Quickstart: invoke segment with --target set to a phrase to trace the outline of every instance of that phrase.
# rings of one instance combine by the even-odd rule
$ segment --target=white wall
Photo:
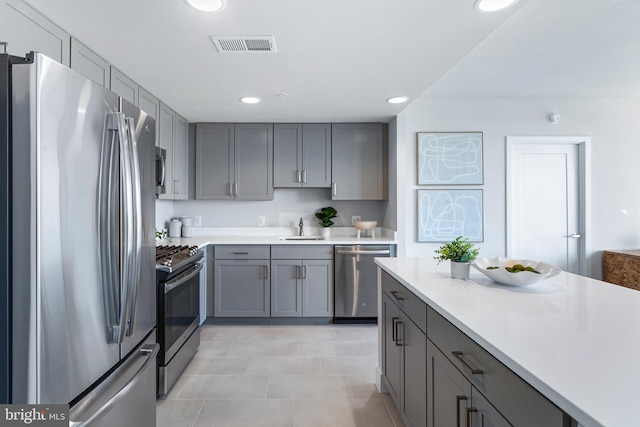
[[[171,211],[160,211],[157,206],[163,202],[156,202],[157,216],[157,222],[168,221],[170,217],[189,216],[202,216],[202,227],[257,227],[257,216],[266,216],[266,227],[280,227],[297,226],[301,216],[306,225],[316,227],[318,223],[314,213],[322,207],[333,206],[338,212],[338,217],[334,219],[335,226],[351,226],[351,215],[358,215],[364,220],[375,220],[382,224],[388,201],[340,201],[330,200],[330,189],[326,189],[274,189],[274,199],[269,201],[207,201],[203,200],[175,201]],[[168,215],[163,218],[158,215]]]
[[[604,249],[640,249],[640,127],[640,100],[634,99],[447,99],[418,99],[401,113],[396,120],[398,165],[397,170],[399,255],[432,258],[433,252],[439,245],[416,242],[416,196],[418,187],[416,183],[416,132],[431,131],[483,131],[484,135],[484,225],[485,242],[479,244],[481,254],[487,256],[506,255],[505,204],[505,178],[506,136],[591,136],[591,252],[587,256],[592,277],[601,278],[601,254]],[[560,122],[554,125],[546,122],[546,114],[557,111],[561,116]]]

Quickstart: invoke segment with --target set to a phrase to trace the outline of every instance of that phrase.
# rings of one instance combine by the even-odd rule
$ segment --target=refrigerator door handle
[[[123,339],[125,330],[123,325],[126,320],[126,305],[121,301],[127,299],[127,279],[129,266],[127,260],[130,230],[126,214],[129,210],[129,198],[120,196],[118,184],[119,180],[122,188],[129,179],[129,174],[124,167],[119,167],[119,158],[123,161],[125,155],[124,144],[126,137],[124,130],[124,116],[120,113],[107,113],[101,153],[98,196],[99,228],[100,256],[107,329],[108,334],[112,343],[121,343]],[[124,221],[122,235],[118,234],[119,221]],[[120,238],[123,242],[123,249],[117,244]],[[125,214],[121,218],[121,211]]]
[[[128,140],[129,165],[131,170],[132,200],[132,219],[133,237],[130,258],[130,268],[129,291],[130,295],[129,300],[127,327],[126,335],[130,337],[133,333],[135,322],[139,279],[140,275],[141,254],[142,248],[142,217],[141,194],[141,181],[137,141],[135,131],[135,120],[129,116],[125,121]]]

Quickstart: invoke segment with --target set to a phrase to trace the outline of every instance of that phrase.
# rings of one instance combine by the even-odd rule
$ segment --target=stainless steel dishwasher
[[[374,262],[374,257],[395,257],[395,245],[350,245],[348,246],[335,246],[334,251],[335,266],[334,271],[334,323],[377,323],[377,267]]]

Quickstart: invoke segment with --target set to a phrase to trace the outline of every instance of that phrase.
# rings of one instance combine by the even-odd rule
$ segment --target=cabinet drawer
[[[403,310],[407,315],[423,332],[427,333],[427,307],[425,303],[414,294],[383,270],[382,272],[382,291],[389,296],[389,298]]]
[[[215,259],[228,259],[232,260],[255,259],[270,259],[270,246],[266,245],[223,245],[221,246],[215,246]]]
[[[331,245],[312,245],[314,246],[306,245],[275,245],[271,247],[271,259],[302,259],[306,260],[317,259],[326,259],[331,260],[333,257],[333,249]]]
[[[550,401],[438,313],[429,306],[427,312],[428,337],[456,367],[509,421],[512,425],[523,426],[564,426],[569,425],[569,417]],[[474,374],[471,369],[482,371]]]

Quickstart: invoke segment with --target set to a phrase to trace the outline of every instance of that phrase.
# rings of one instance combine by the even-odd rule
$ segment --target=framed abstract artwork
[[[418,185],[478,185],[483,184],[483,132],[417,132],[417,139],[417,176]]]
[[[470,242],[483,242],[483,189],[458,189],[454,190],[442,189],[430,189],[428,190],[418,190],[417,204],[418,212],[418,242],[449,242],[462,235],[469,238]]]

